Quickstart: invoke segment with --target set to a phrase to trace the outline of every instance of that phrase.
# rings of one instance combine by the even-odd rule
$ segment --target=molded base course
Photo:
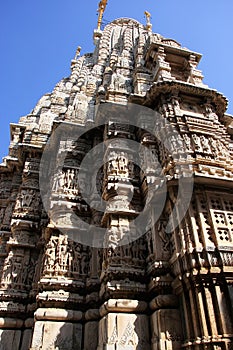
[[[82,336],[82,325],[65,322],[38,321],[35,324],[31,350],[53,350],[57,349],[62,350],[81,350]],[[11,350],[15,348],[12,347]]]
[[[150,343],[149,330],[149,326],[148,317],[145,315],[130,314],[122,313],[111,313],[102,318],[99,324],[99,344],[97,350],[151,350]]]

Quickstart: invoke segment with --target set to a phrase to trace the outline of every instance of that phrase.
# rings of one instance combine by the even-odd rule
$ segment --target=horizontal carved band
[[[147,308],[147,303],[142,301],[135,300],[121,299],[110,299],[101,306],[100,310],[100,314],[102,317],[111,312],[131,312],[138,313],[145,312]]]

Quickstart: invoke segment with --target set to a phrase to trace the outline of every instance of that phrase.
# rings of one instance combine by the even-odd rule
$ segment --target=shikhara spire
[[[202,83],[203,75],[197,67],[202,55],[183,47],[176,41],[151,32],[150,14],[146,12],[147,26],[128,18],[116,19],[99,31],[107,1],[100,1],[95,52],[81,55],[79,46],[71,65],[71,74],[59,82],[52,92],[43,96],[29,115],[21,117],[18,124],[11,124],[11,140],[8,154],[0,168],[0,350],[41,350],[56,349],[109,350],[113,349],[132,350],[233,350],[232,290],[233,272],[233,150],[231,137],[233,118],[225,113],[228,102],[223,95]],[[148,215],[146,222],[140,226],[138,220],[145,211]],[[191,177],[194,183],[190,191],[187,184]],[[167,230],[169,221],[176,224]],[[101,237],[96,234],[104,229]]]

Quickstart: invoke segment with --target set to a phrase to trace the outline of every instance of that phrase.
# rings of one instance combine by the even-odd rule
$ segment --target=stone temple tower
[[[177,42],[152,32],[149,20],[146,27],[132,19],[120,18],[94,33],[95,52],[81,56],[77,54],[71,64],[71,74],[56,85],[52,93],[43,96],[30,114],[20,118],[19,124],[11,124],[11,140],[8,154],[0,166],[0,231],[1,235],[0,258],[1,273],[0,290],[0,350],[128,350],[197,349],[233,350],[233,344],[233,131],[233,118],[226,114],[227,100],[223,95],[203,84],[201,71],[196,68],[202,55],[184,48]],[[136,222],[153,191],[155,195],[148,207],[144,230],[139,236]],[[84,168],[81,163],[91,151],[100,167],[93,182],[92,173],[95,165]],[[137,152],[135,147],[130,147],[130,141],[146,148],[149,152]],[[101,228],[105,233],[102,246],[95,237]],[[104,210],[98,210],[99,197],[107,204]],[[89,199],[82,197],[82,190],[89,188]],[[52,155],[48,163],[48,157],[42,161],[45,153]],[[62,159],[62,166],[57,166],[56,159]],[[164,203],[158,218],[159,203]],[[73,129],[81,136],[74,139]],[[61,137],[56,132],[61,128],[64,132]],[[101,122],[101,114],[109,118]],[[82,179],[77,180],[82,167]],[[130,112],[134,119],[127,119]],[[90,244],[87,237],[94,237]],[[57,158],[52,153],[57,149]]]

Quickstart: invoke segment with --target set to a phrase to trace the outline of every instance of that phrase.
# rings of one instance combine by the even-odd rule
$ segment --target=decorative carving
[[[200,152],[202,152],[202,148],[201,143],[200,136],[196,134],[192,134],[192,138],[195,149],[195,151]]]
[[[25,189],[27,190],[22,190],[20,194],[17,199],[15,209],[28,208],[30,207],[35,197],[35,194],[34,190]]]
[[[203,135],[201,135],[200,138],[201,143],[203,151],[207,153],[211,153],[211,150],[207,137]]]
[[[233,178],[231,129],[232,117],[224,115],[227,104],[225,97],[202,84],[202,73],[196,69],[201,55],[182,48],[176,41],[151,33],[150,14],[146,13],[147,27],[131,19],[119,19],[107,25],[103,31],[97,30],[94,35],[96,52],[79,57],[80,47],[71,63],[71,75],[57,84],[53,92],[42,97],[31,114],[21,118],[18,125],[12,125],[10,151],[0,166],[0,219],[1,223],[0,252],[1,280],[0,289],[1,339],[9,350],[49,348],[100,350],[114,348],[145,350],[168,349],[230,348],[232,324],[230,301],[233,270],[233,198],[231,184]],[[50,180],[52,190],[48,215],[42,206],[39,188],[39,177],[41,157],[47,143],[59,146],[57,160],[64,159],[63,167]],[[122,113],[110,115],[109,123],[93,128],[100,119],[101,106],[113,101],[117,113],[119,104],[131,102],[145,106],[145,114],[138,116],[138,127],[129,125],[129,118],[122,119]],[[186,196],[186,181],[194,168],[194,181],[192,201],[184,218],[171,233],[166,232],[167,222],[180,217],[180,209],[184,202],[177,199],[179,192]],[[101,166],[95,180],[89,170],[79,178],[79,170],[85,155],[92,149]],[[103,228],[106,248],[97,250],[70,239],[93,233],[94,239],[100,240],[96,226]],[[83,135],[75,141],[68,133],[59,139],[50,138],[51,132],[64,123],[72,126],[76,122]],[[159,193],[167,191],[162,215],[156,223],[157,201],[149,201],[155,190]],[[150,202],[144,236],[138,238],[137,219],[143,212]],[[139,154],[128,146],[128,140],[133,140],[148,150]],[[102,214],[95,205],[101,196],[106,202],[106,209]],[[146,112],[146,107],[161,113],[164,123]],[[99,4],[99,26],[106,1]],[[90,203],[81,196],[82,192],[90,193]],[[80,217],[80,224],[74,228],[75,215]],[[102,143],[105,156],[95,146]],[[49,171],[53,174],[55,169],[53,159]],[[180,137],[174,137],[173,128],[180,133]],[[5,339],[17,339],[9,345]],[[32,331],[34,336],[31,344],[29,335]],[[92,224],[89,232],[86,224]],[[166,141],[172,146],[166,148]]]
[[[44,275],[60,275],[77,277],[82,276],[86,276],[89,271],[89,251],[80,244],[68,240],[67,236],[60,236],[58,237],[51,237],[46,247],[45,253],[44,264]]]
[[[5,209],[3,208],[1,208],[0,211],[0,222],[1,224],[5,213]]]
[[[133,171],[134,167],[132,162],[130,161],[129,160],[127,156],[126,157],[122,151],[121,154],[115,158],[114,159],[110,159],[108,163],[108,175],[114,175],[118,176],[122,178],[128,178],[133,177]]]
[[[162,242],[164,252],[165,251],[169,251],[170,240],[170,236],[166,231],[167,222],[163,221],[160,221],[158,227],[158,233],[160,238]]]
[[[117,70],[117,71],[112,74],[112,78],[111,83],[109,88],[116,91],[121,91],[126,93],[130,93],[132,91],[131,84],[131,79],[130,79],[126,77]]]
[[[61,194],[67,194],[77,196],[79,195],[78,176],[78,169],[66,169],[62,170],[60,169],[55,175],[53,186],[52,190],[56,193]]]
[[[6,288],[11,286],[15,288],[16,289],[25,289],[26,283],[27,274],[27,270],[29,266],[29,257],[27,253],[26,252],[24,256],[24,251],[19,249],[16,251],[10,251],[5,261],[2,274],[1,283],[1,289]]]
[[[217,114],[213,111],[213,106],[210,104],[206,104],[204,105],[205,115],[206,115],[208,119],[212,120],[214,122],[218,122],[218,118]]]
[[[185,134],[184,133],[183,138],[185,143],[186,149],[189,153],[190,152],[193,151],[191,143],[191,139],[189,135]]]

